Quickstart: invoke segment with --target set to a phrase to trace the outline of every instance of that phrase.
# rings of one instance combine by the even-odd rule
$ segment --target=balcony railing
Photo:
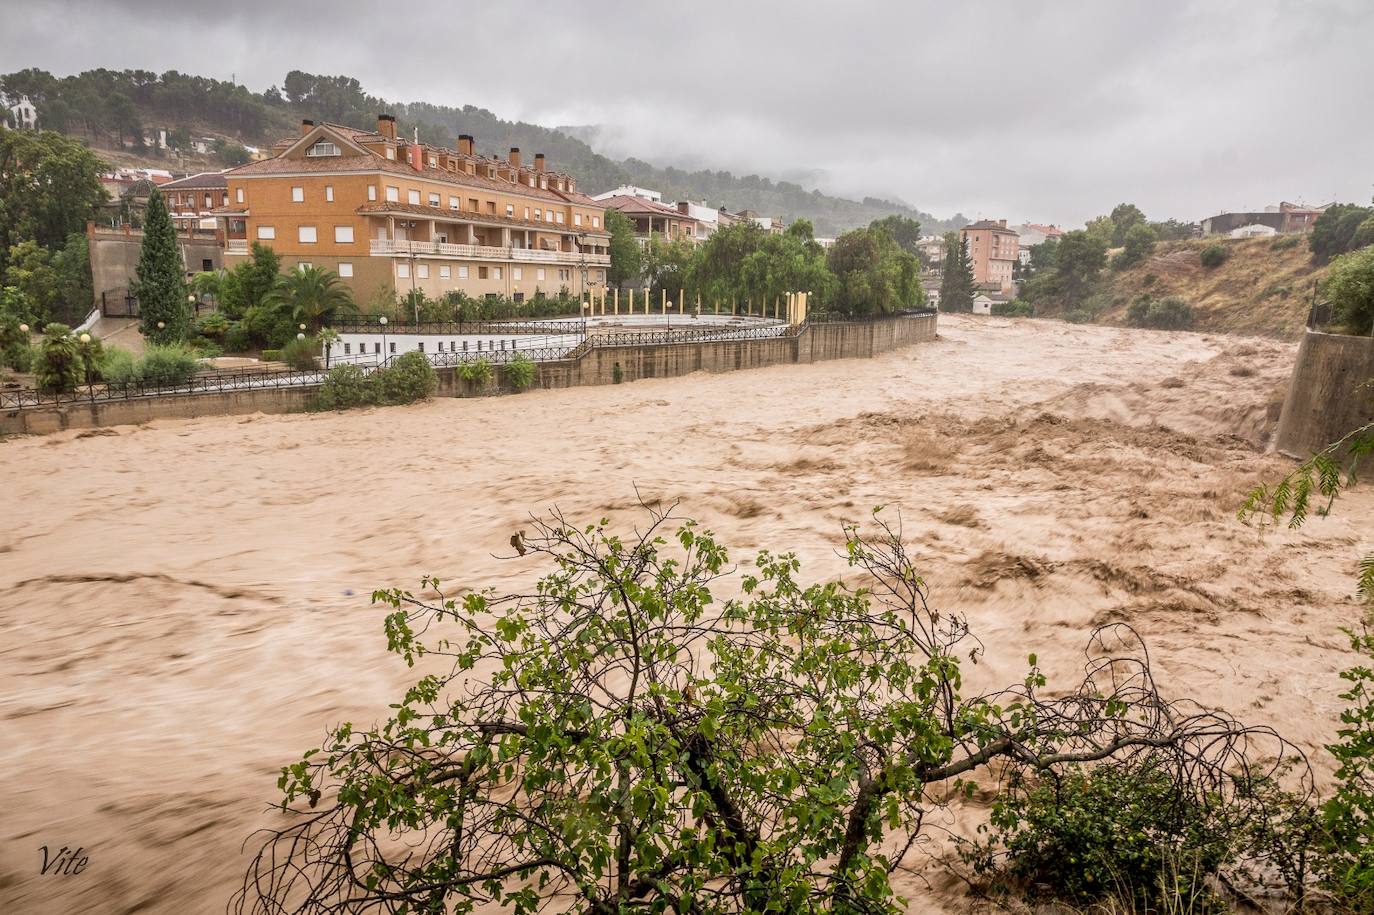
[[[245,255],[249,253],[249,242],[245,239],[228,239],[226,242],[226,253],[231,254],[243,254]]]
[[[371,256],[435,256],[473,259],[560,263],[573,265],[585,262],[590,265],[608,265],[610,261],[609,255],[584,254],[577,252],[570,252],[433,242],[383,239],[370,239],[370,252]]]

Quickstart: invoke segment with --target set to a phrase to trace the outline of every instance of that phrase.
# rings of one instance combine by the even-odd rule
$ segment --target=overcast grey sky
[[[281,81],[289,69],[355,75],[370,93],[394,100],[479,105],[508,118],[547,124],[600,124],[606,154],[790,178],[834,193],[900,198],[930,212],[1077,224],[1129,199],[1155,218],[1197,219],[1224,209],[1259,208],[1283,199],[1369,201],[1374,189],[1374,4],[1365,0],[1153,2],[933,2],[706,0],[678,3],[625,0],[518,3],[237,0],[0,2],[0,73],[34,65],[61,75],[93,67],[167,69],[237,80],[258,91]]]

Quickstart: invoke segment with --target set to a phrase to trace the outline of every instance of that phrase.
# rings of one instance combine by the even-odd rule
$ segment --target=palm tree
[[[198,299],[208,296],[217,306],[225,271],[221,269],[216,271],[199,272],[192,277],[190,281],[191,290],[195,293]]]
[[[273,288],[263,301],[275,308],[289,308],[295,321],[307,325],[312,334],[326,322],[341,314],[353,313],[356,309],[350,291],[334,272],[320,267],[310,266],[295,269],[279,276]]]

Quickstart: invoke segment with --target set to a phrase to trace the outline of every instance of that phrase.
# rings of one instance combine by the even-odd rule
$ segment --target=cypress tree
[[[941,288],[940,308],[944,311],[970,311],[975,287],[972,263],[965,245],[960,234],[952,231],[947,237]]]
[[[141,318],[140,331],[148,341],[160,344],[180,342],[188,338],[192,314],[188,305],[184,266],[178,249],[175,229],[162,195],[155,187],[150,194],[144,225],[140,257],[136,270],[135,294],[138,298]]]

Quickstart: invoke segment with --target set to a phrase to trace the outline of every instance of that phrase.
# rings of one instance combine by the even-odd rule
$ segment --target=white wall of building
[[[614,189],[592,197],[595,201],[605,200],[617,196],[631,196],[662,203],[662,196],[661,192],[656,191],[631,185],[623,185]]]
[[[419,350],[430,357],[460,354],[475,360],[482,354],[534,349],[571,349],[582,341],[582,334],[466,334],[360,333],[342,333],[330,349],[329,360],[332,365],[347,362],[374,364],[387,358]]]

